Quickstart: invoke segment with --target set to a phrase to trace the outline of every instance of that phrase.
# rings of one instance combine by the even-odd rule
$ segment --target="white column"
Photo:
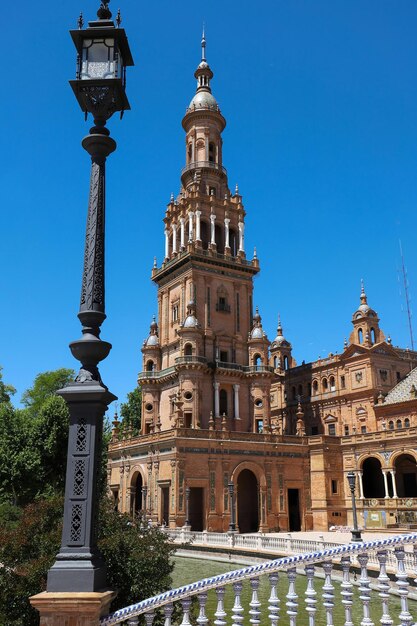
[[[201,212],[200,210],[196,210],[195,214],[196,218],[196,241],[201,241],[200,230],[200,222]]]
[[[181,217],[180,220],[180,246],[182,250],[185,246],[185,221],[184,217]]]
[[[210,216],[211,226],[211,244],[215,244],[215,225],[216,215],[212,213]]]
[[[384,483],[384,487],[385,493],[384,497],[385,499],[389,499],[388,485],[387,478],[387,470],[382,470],[383,477]]]
[[[172,252],[175,253],[177,252],[177,224],[173,223],[172,226],[173,239]]]
[[[359,497],[362,501],[364,499],[363,488],[362,471],[358,471],[357,474],[358,478],[359,490]]]
[[[219,391],[220,383],[216,382],[213,383],[214,391],[214,399],[215,417],[219,417],[220,410]]]
[[[238,224],[239,234],[239,252],[244,252],[244,223],[240,221]]]
[[[224,220],[225,234],[225,247],[229,248],[230,247],[229,234],[229,228],[230,220],[229,218],[225,218]]]
[[[191,210],[188,214],[189,218],[189,242],[192,242],[193,240],[193,222],[194,214]]]
[[[396,482],[396,474],[395,470],[389,470],[391,474],[392,479],[393,491],[393,496],[394,498],[398,498]]]
[[[239,390],[240,386],[239,384],[235,384],[233,385],[234,395],[234,405],[235,419],[238,420],[240,419],[239,406]]]
[[[168,228],[165,228],[164,232],[165,236],[165,259],[169,258],[169,232]]]

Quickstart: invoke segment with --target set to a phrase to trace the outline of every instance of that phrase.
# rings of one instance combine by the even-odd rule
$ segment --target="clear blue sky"
[[[114,348],[101,367],[103,379],[122,402],[135,385],[141,365],[141,345],[156,307],[156,289],[149,280],[154,254],[161,263],[164,247],[162,217],[171,192],[178,193],[180,170],[184,163],[184,134],[180,122],[195,89],[193,73],[198,62],[202,21],[206,22],[208,59],[214,72],[213,91],[228,122],[224,135],[224,160],[232,189],[238,181],[247,212],[246,244],[249,252],[256,244],[262,271],[256,282],[256,297],[269,338],[274,339],[278,311],[298,362],[341,350],[351,328],[351,315],[359,301],[360,279],[364,278],[369,302],[380,314],[382,328],[392,335],[394,345],[410,345],[397,274],[401,237],[409,273],[411,297],[417,293],[417,3],[413,0],[286,0],[201,2],[162,0],[153,3],[119,0],[136,65],[128,74],[128,94],[132,108],[121,122],[115,117],[109,125],[119,147],[108,163],[107,196],[107,316],[101,334]],[[6,5],[4,19],[1,178],[0,192],[2,216],[0,259],[3,268],[0,343],[0,358],[5,380],[17,386],[16,402],[38,372],[63,366],[76,367],[67,344],[80,336],[78,310],[90,163],[79,143],[88,130],[68,83],[75,73],[75,52],[67,29],[75,27],[79,11],[92,20],[99,3],[95,0],[31,2],[24,0]]]

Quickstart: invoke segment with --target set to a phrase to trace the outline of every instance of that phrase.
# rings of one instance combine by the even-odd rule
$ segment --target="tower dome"
[[[153,316],[153,318],[152,322],[150,326],[150,333],[148,337],[145,341],[144,343],[146,347],[155,346],[159,346],[158,327],[155,316]]]
[[[272,348],[284,346],[285,347],[291,347],[291,343],[287,341],[283,335],[283,330],[280,318],[280,316],[279,315],[278,320],[277,335],[273,341],[271,345]]]
[[[213,73],[207,62],[205,50],[206,46],[205,32],[203,32],[201,44],[202,48],[202,59],[196,70],[194,75],[197,80],[197,91],[190,103],[188,110],[201,109],[208,109],[220,112],[218,104],[211,92],[210,80],[213,78]]]

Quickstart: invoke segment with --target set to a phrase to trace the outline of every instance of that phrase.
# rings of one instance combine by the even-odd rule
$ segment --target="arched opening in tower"
[[[237,235],[236,231],[232,228],[230,228],[229,233],[229,242],[232,256],[236,256],[238,251],[237,244],[238,240],[237,239]]]
[[[207,249],[209,244],[209,226],[207,222],[203,220],[201,220],[200,225],[200,236],[202,243],[202,245],[203,249]]]
[[[139,471],[134,479],[133,477],[132,484],[133,490],[131,506],[131,514],[136,517],[142,511],[144,507],[144,503],[142,502],[143,494],[143,480]]]
[[[365,498],[384,498],[385,492],[383,476],[380,461],[373,457],[369,457],[364,461],[362,466],[363,478],[363,494]]]
[[[222,228],[221,229],[220,225],[216,224],[215,227],[215,240],[217,248],[217,252],[222,254],[223,252],[224,254],[224,244]]]
[[[417,467],[415,459],[411,455],[405,454],[398,457],[395,462],[395,477],[398,496],[406,498],[409,497],[417,497]]]
[[[258,483],[255,475],[250,469],[244,469],[239,474],[237,482],[237,499],[238,525],[240,533],[244,533],[257,532],[259,528],[259,504]]]

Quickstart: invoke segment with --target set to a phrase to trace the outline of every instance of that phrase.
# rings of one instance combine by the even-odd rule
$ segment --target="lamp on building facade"
[[[230,517],[229,532],[235,532],[236,530],[236,516],[235,507],[234,488],[234,484],[231,480],[228,484],[229,498]]]
[[[91,157],[92,163],[79,317],[82,327],[82,338],[69,344],[72,354],[82,364],[75,381],[58,392],[68,403],[70,419],[62,543],[54,564],[48,573],[47,592],[94,592],[106,588],[106,570],[104,561],[97,547],[97,524],[99,497],[98,491],[101,460],[103,418],[109,404],[116,399],[101,380],[98,365],[110,352],[111,344],[100,339],[100,327],[105,317],[104,250],[105,216],[105,160],[116,148],[116,143],[110,136],[105,122],[117,111],[122,112],[130,107],[125,92],[125,68],[133,63],[125,31],[120,28],[120,14],[113,23],[107,0],[103,1],[97,13],[98,20],[89,22],[84,30],[82,16],[78,21],[78,30],[69,31],[77,50],[77,79],[69,82],[85,115],[93,114],[94,125],[81,144]]]
[[[351,531],[352,537],[352,542],[360,542],[362,541],[360,529],[359,531],[358,526],[357,518],[356,501],[355,493],[356,483],[356,474],[352,471],[347,474],[347,478],[349,486],[351,493],[352,504],[353,526],[352,533]]]

